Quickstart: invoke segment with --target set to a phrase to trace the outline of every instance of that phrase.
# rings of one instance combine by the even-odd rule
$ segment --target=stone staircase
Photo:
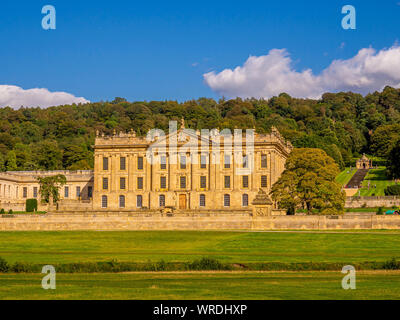
[[[349,182],[346,186],[346,188],[361,188],[361,185],[363,181],[369,170],[370,169],[358,169]]]

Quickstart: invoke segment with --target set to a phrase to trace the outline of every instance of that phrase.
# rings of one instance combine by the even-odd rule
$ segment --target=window
[[[242,159],[243,168],[248,168],[248,156],[246,155],[244,155]]]
[[[121,177],[120,180],[120,188],[121,190],[125,190],[126,188],[126,179],[125,177]]]
[[[165,195],[160,195],[159,198],[159,206],[161,207],[165,207]]]
[[[246,176],[242,176],[242,187],[244,188],[248,188],[248,178],[250,177]]]
[[[126,170],[126,159],[125,157],[121,157],[120,160],[120,170]]]
[[[248,196],[247,194],[243,194],[242,197],[242,205],[243,207],[247,207],[248,205]]]
[[[181,176],[180,179],[180,187],[181,189],[185,189],[186,187],[186,178],[185,176]]]
[[[201,207],[205,207],[206,205],[206,198],[204,194],[201,194],[199,198],[199,206]]]
[[[121,208],[125,208],[125,196],[121,195],[120,197],[119,195],[119,207]]]
[[[103,188],[104,190],[108,190],[108,178],[103,178]]]
[[[163,176],[161,177],[160,178],[160,188],[162,189],[166,189],[166,178],[167,177]]]
[[[108,161],[109,159],[107,157],[103,157],[103,170],[108,170],[109,166],[109,161]]]
[[[39,188],[35,187],[33,189],[33,198],[37,198],[38,194],[38,189]]]
[[[64,189],[64,197],[67,198],[69,197],[69,188],[67,185]]]
[[[93,187],[92,186],[88,186],[88,198],[92,198],[93,196]]]
[[[78,198],[81,197],[81,188],[82,187],[78,186],[76,188],[76,195]]]
[[[224,207],[230,207],[230,196],[229,194],[225,194],[224,197]]]
[[[166,162],[167,164],[166,160],[166,156],[161,156],[160,161],[160,167],[163,171],[164,170],[167,168]]]
[[[180,156],[180,169],[186,169],[186,157],[187,156],[184,155]]]
[[[102,203],[101,201],[102,208],[107,208],[108,204],[108,200],[107,196],[102,196]]]
[[[261,187],[266,188],[267,186],[267,176],[261,176]]]
[[[138,208],[142,208],[143,204],[143,200],[142,195],[137,195],[136,199],[137,205]]]
[[[230,176],[225,176],[224,179],[224,187],[226,188],[230,188]]]
[[[24,187],[23,190],[23,198],[27,198],[27,187]]]
[[[143,177],[138,177],[137,180],[137,189],[142,190],[143,188]]]
[[[143,157],[138,157],[138,161],[137,166],[138,164],[138,170],[143,170]]]
[[[201,176],[200,179],[200,188],[201,188],[205,189],[207,186],[207,177],[205,176]]]
[[[231,164],[231,162],[230,164],[231,159],[230,155],[225,155],[224,158],[224,168],[230,168]]]
[[[200,164],[201,168],[203,168],[203,169],[207,167],[207,156],[203,155],[201,155]]]
[[[261,155],[261,168],[267,168],[267,155]]]

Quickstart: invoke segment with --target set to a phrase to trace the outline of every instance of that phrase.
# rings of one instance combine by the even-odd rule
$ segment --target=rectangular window
[[[246,155],[244,155],[242,159],[243,168],[248,168],[248,156]]]
[[[143,157],[138,157],[138,165],[137,163],[138,167],[138,170],[143,170]]]
[[[120,180],[120,188],[121,190],[125,190],[126,188],[126,179],[125,177],[121,177]]]
[[[24,187],[23,190],[23,198],[27,198],[27,187]]]
[[[38,193],[38,189],[39,188],[35,187],[33,189],[33,198],[37,198]]]
[[[187,156],[184,155],[180,156],[180,169],[186,169],[186,157]]]
[[[107,208],[108,204],[108,200],[107,196],[102,196],[102,202],[101,200],[102,204],[102,208]]]
[[[224,197],[224,207],[230,207],[230,196],[229,194],[225,194]]]
[[[200,197],[199,202],[199,206],[201,207],[205,207],[206,205],[206,198],[204,194],[201,194]]]
[[[200,160],[201,164],[200,165],[202,169],[208,168],[207,167],[207,156],[203,155],[201,155],[201,162]]]
[[[108,178],[103,178],[103,190],[108,190]]]
[[[121,195],[120,197],[119,195],[119,207],[121,208],[125,208],[125,196]]]
[[[159,198],[159,206],[161,207],[165,207],[165,195],[160,195]]]
[[[229,155],[225,155],[224,158],[224,168],[226,168],[226,169],[231,167],[231,156]]]
[[[69,197],[69,188],[67,185],[64,189],[64,197],[67,198]]]
[[[242,199],[242,205],[243,207],[247,207],[248,205],[248,196],[247,194],[243,194]]]
[[[166,178],[167,177],[163,176],[161,177],[160,178],[160,188],[162,189],[166,189]]]
[[[181,189],[185,189],[186,187],[186,178],[185,176],[181,176],[180,179],[180,187]]]
[[[93,196],[93,187],[92,186],[88,186],[88,198],[92,198]]]
[[[108,170],[109,166],[109,159],[107,157],[103,157],[103,170]]]
[[[261,168],[267,168],[267,155],[261,155]]]
[[[82,187],[78,186],[76,188],[76,196],[79,198],[81,195],[81,188]]]
[[[143,188],[143,177],[138,177],[137,180],[137,189],[142,190]]]
[[[230,188],[230,176],[225,176],[224,179],[224,187],[226,188]]]
[[[120,160],[120,170],[126,170],[126,159],[125,157],[121,157]]]
[[[167,166],[166,156],[161,156],[160,161],[160,167],[163,171],[164,170],[168,167]]]
[[[246,176],[242,176],[242,187],[244,188],[248,188],[248,178],[250,177]]]
[[[205,189],[207,186],[207,177],[205,176],[201,176],[200,179],[200,188]]]
[[[142,208],[143,204],[143,200],[142,195],[138,195],[137,198],[137,206],[138,208]]]
[[[267,176],[261,176],[261,187],[266,188],[267,186]]]

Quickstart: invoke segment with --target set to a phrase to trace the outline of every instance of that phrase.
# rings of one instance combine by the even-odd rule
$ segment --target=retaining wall
[[[332,216],[285,216],[253,217],[247,214],[208,214],[176,215],[171,217],[158,214],[90,214],[25,215],[5,216],[0,217],[0,231],[18,231],[41,230],[45,231],[70,230],[260,230],[319,229],[400,229],[400,216],[374,216],[368,215],[364,216],[356,215]]]

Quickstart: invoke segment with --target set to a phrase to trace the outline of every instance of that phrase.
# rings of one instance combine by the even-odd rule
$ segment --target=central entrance
[[[187,208],[186,205],[186,194],[180,194],[179,197],[179,209],[184,210]]]

